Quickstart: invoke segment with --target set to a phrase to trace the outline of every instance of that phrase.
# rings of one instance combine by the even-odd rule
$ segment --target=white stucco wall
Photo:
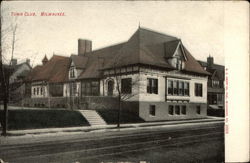
[[[127,101],[138,101],[139,99],[139,92],[140,78],[139,74],[129,74],[127,75],[122,75],[117,77],[117,79],[116,81],[116,77],[108,77],[104,79],[101,80],[100,85],[100,94],[106,96],[108,95],[108,82],[109,80],[113,80],[114,81],[114,85],[113,96],[118,96],[117,82],[121,87],[121,79],[127,78],[131,78],[132,80],[132,93],[127,95],[123,95],[124,99]],[[104,89],[104,93],[103,91]]]
[[[166,93],[167,88],[166,81],[166,76],[168,80],[169,79],[189,82],[189,96],[179,96],[167,95],[167,99],[170,100],[189,100],[190,102],[201,103],[206,103],[207,101],[207,77],[195,75],[190,75],[181,73],[177,71],[171,71],[171,72],[149,69],[147,69],[143,68],[145,69],[141,69],[140,73],[135,74],[123,75],[118,77],[119,81],[123,78],[132,78],[132,83],[135,82],[135,83],[132,87],[132,92],[133,96],[127,100],[130,101],[135,101],[140,100],[138,101],[162,102],[166,101]],[[117,83],[115,79],[115,77],[109,77],[102,80],[101,79],[100,86],[100,94],[103,95],[103,89],[104,91],[104,95],[107,96],[108,88],[108,80],[113,80],[114,82],[114,96],[117,96],[118,94],[116,87],[117,87]],[[147,93],[147,78],[159,79],[158,80],[158,94],[153,94]],[[202,97],[195,96],[195,83],[198,83],[202,84]],[[104,88],[103,85],[103,81],[104,83]]]
[[[63,88],[63,97],[69,97],[70,95],[70,91],[71,87],[70,89],[70,83],[64,83]],[[75,94],[76,98],[78,96],[80,96],[81,91],[81,87],[80,82],[76,82],[76,90]]]

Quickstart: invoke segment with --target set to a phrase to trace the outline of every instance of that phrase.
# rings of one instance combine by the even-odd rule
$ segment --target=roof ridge
[[[52,57],[57,57],[66,58],[70,58],[70,57],[59,55],[55,54],[54,53]]]
[[[148,28],[143,27],[139,27],[141,28],[138,28],[138,30],[144,30],[154,33],[159,34],[165,36],[171,37],[179,39],[179,38],[165,33],[158,31],[153,30]]]
[[[116,46],[121,45],[127,42],[128,41],[123,41],[125,42],[116,43],[109,46],[98,48],[100,49],[96,49],[90,52],[86,53],[86,55],[90,55],[88,54],[94,55],[90,53],[92,53],[95,52],[106,49]]]

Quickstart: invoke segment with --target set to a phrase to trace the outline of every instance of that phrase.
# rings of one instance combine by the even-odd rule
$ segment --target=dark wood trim
[[[185,77],[179,77],[170,75],[166,75],[165,77],[167,80],[168,76],[169,78],[180,79],[187,80],[191,80],[191,78]]]

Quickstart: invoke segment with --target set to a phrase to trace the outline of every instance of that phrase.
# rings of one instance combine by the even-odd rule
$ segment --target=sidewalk
[[[33,135],[53,134],[54,133],[65,133],[84,132],[89,132],[98,131],[98,132],[109,129],[116,129],[117,124],[113,124],[111,125],[92,126],[76,127],[56,128],[37,129],[21,130],[16,130],[8,131],[8,132],[10,135],[10,137],[14,136]],[[174,125],[179,124],[196,123],[209,122],[222,121],[220,122],[224,121],[224,118],[218,117],[207,117],[206,119],[188,120],[165,121],[157,122],[151,122],[128,124],[121,124],[121,128],[124,129],[130,129],[142,127],[152,127],[157,126]]]

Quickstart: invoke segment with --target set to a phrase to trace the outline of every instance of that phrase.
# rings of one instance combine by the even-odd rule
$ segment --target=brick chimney
[[[30,64],[30,59],[26,59],[26,62],[29,66]]]
[[[213,64],[214,64],[214,61],[213,57],[209,56],[207,59],[207,66],[208,68],[212,68]]]
[[[78,39],[78,55],[85,55],[87,53],[92,51],[92,41],[83,39]]]
[[[11,65],[13,66],[17,65],[17,59],[11,59]]]

